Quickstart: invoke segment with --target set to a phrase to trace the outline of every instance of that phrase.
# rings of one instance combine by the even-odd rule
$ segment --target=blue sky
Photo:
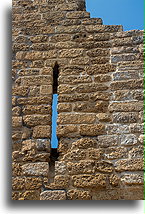
[[[125,31],[130,30],[136,29],[143,30],[143,0],[86,0],[87,11],[91,13],[91,17],[99,18],[103,18],[103,23],[107,25],[123,25],[123,28]],[[52,136],[51,143],[53,148],[57,148],[58,142],[56,135],[56,130],[57,110],[57,95],[53,95],[53,101],[54,101],[52,109],[53,109],[52,128]]]
[[[115,25],[119,24],[123,25],[124,31],[136,29],[143,30],[143,6],[144,0],[86,0],[87,10],[87,11],[91,13],[91,17],[102,18],[104,24],[109,25],[115,24]]]

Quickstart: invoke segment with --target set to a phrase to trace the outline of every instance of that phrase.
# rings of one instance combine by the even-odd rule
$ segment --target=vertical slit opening
[[[53,92],[52,107],[52,126],[51,141],[51,147],[52,149],[56,149],[58,148],[58,144],[57,131],[56,132],[57,126],[57,115],[58,115],[57,111],[58,95],[57,93],[58,89],[58,81],[59,71],[59,67],[57,63],[56,63],[53,69]]]

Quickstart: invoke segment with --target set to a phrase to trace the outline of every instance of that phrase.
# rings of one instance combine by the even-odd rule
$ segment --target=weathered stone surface
[[[115,163],[116,167],[116,171],[142,171],[144,166],[142,165],[144,165],[143,160],[142,158],[139,158],[135,159],[130,159],[120,160]]]
[[[89,191],[80,190],[74,189],[72,189],[68,191],[67,194],[68,200],[91,200],[91,195]]]
[[[31,163],[25,164],[22,166],[22,170],[24,175],[33,176],[48,176],[49,170],[49,164],[47,162],[43,162],[39,163],[39,162],[37,163]]]
[[[20,98],[17,100],[18,104],[23,105],[34,105],[39,104],[37,105],[42,104],[49,104],[47,103],[51,104],[52,100],[52,97],[50,96],[43,96],[41,97],[32,97],[24,98]]]
[[[29,191],[26,191],[24,192],[19,200],[40,200],[40,190],[36,191],[38,190],[33,190]]]
[[[113,171],[113,164],[111,162],[107,161],[97,161],[99,162],[95,162],[95,168],[97,172],[110,173]]]
[[[24,183],[25,185],[24,181],[24,178],[16,177],[12,179],[12,186],[13,190],[23,190],[25,188]]]
[[[121,143],[121,145],[128,146],[132,146],[137,144],[138,143],[137,136],[133,134],[128,134],[130,135],[123,135],[120,137]]]
[[[131,124],[129,128],[130,128],[130,132],[133,133],[138,133],[143,134],[144,132],[144,125],[139,123],[138,124],[136,123],[132,124]]]
[[[12,109],[12,116],[20,116],[21,112],[21,108],[18,106],[14,107]]]
[[[116,90],[127,89],[131,90],[132,89],[138,89],[143,88],[143,81],[144,80],[140,79],[135,80],[137,79],[133,80],[121,81],[118,81],[112,82],[110,86],[112,90]]]
[[[72,143],[72,145],[71,149],[81,149],[96,148],[97,147],[97,143],[98,143],[96,139],[89,138],[83,137],[85,138],[82,138]]]
[[[38,139],[41,138],[50,138],[51,136],[51,127],[49,126],[36,126],[35,128],[34,126],[33,133],[33,137]]]
[[[111,120],[111,118],[109,114],[105,113],[100,113],[96,115],[97,119],[101,122],[110,122]],[[103,111],[103,110],[102,109],[102,111]]]
[[[86,151],[78,149],[77,150],[73,150],[64,155],[62,160],[65,161],[76,161],[85,160],[86,158]]]
[[[66,103],[59,103],[58,105],[58,109],[59,113],[64,112],[71,112],[72,110],[72,104]]]
[[[12,117],[12,127],[19,128],[17,127],[22,127],[22,117]]]
[[[143,107],[143,102],[115,102],[109,105],[111,106],[108,107],[111,112],[115,111],[118,112],[129,112],[134,111],[132,112],[136,111],[134,112],[142,111]]]
[[[111,160],[115,159],[119,159],[126,158],[128,153],[127,154],[127,149],[123,147],[113,148],[115,147],[111,147],[107,149],[104,156],[108,159]]]
[[[79,134],[78,127],[77,125],[58,125],[57,128],[57,135],[59,138],[62,137],[74,137],[79,135],[80,136]]]
[[[40,196],[40,200],[66,200],[66,192],[62,190],[55,190],[51,191],[46,191],[42,192]]]
[[[104,101],[98,101],[96,102],[87,102],[79,103],[75,104],[74,109],[75,112],[85,112],[92,113],[90,112],[94,113],[92,112],[96,113],[101,112],[106,112],[108,108],[108,102]],[[87,117],[87,114],[86,115]]]
[[[134,112],[129,113],[131,112],[122,112],[124,113],[120,112],[122,113],[114,113],[112,117],[113,117],[113,122],[116,123],[135,123],[139,120],[139,116],[138,113]]]
[[[126,184],[129,185],[139,185],[144,184],[144,180],[143,173],[141,174],[125,174],[121,177],[121,181]]]
[[[39,105],[35,106],[31,105],[27,105],[23,107],[22,111],[24,115],[28,115],[39,114],[43,114],[41,115],[46,114],[51,114],[51,110],[52,112],[51,107],[50,105]]]
[[[100,188],[98,189],[103,188],[106,186],[106,182],[107,176],[103,174],[96,174],[93,176],[94,175],[89,175],[83,174],[85,175],[78,175],[72,176],[73,182],[74,187],[78,187],[82,188],[86,187],[91,188],[97,188],[95,189]]]
[[[132,148],[129,152],[129,156],[131,159],[136,158],[143,158],[144,154],[144,149],[142,145],[139,145],[139,146]]]
[[[98,143],[99,147],[107,148],[108,147],[113,146],[117,146],[118,145],[120,141],[119,140],[119,136],[117,135],[101,135],[103,136],[98,136]]]
[[[60,161],[56,161],[55,164],[55,174],[58,175],[64,175],[66,173],[67,169],[67,167],[66,162]]]
[[[16,86],[18,87],[14,87],[12,90],[12,95],[15,96],[22,96],[23,97],[28,95],[29,89],[27,86]]]
[[[114,124],[110,124],[106,126],[106,128],[107,134],[111,135],[111,134],[115,135],[113,134],[126,134],[130,133],[129,130],[129,126],[128,125]]]
[[[101,135],[105,134],[105,126],[102,124],[93,125],[89,124],[91,125],[81,125],[80,128],[80,134],[83,136],[94,136]]]
[[[43,181],[41,177],[26,177],[25,180],[25,186],[26,190],[34,190],[38,189],[42,187],[42,183]]]
[[[93,65],[86,68],[86,71],[88,75],[96,74],[101,73],[103,73],[114,72],[116,68],[116,66],[108,64],[104,65],[99,65],[95,64],[97,65]]]
[[[51,115],[28,115],[30,116],[26,115],[28,116],[23,116],[24,124],[26,124],[26,126],[32,127],[40,125],[51,125]]]
[[[68,170],[70,175],[81,174],[92,174],[90,173],[94,174],[95,172],[95,163],[94,161],[90,161],[86,160],[88,161],[82,161],[75,163],[68,162],[67,164],[67,168]]]
[[[76,114],[78,113],[72,114],[66,114],[60,113],[58,116],[58,124],[87,124],[94,123],[96,119],[96,115],[94,114]]]

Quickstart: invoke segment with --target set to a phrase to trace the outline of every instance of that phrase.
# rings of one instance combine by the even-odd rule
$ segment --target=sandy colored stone
[[[39,189],[42,185],[42,178],[40,177],[26,177],[25,180],[25,186],[26,190],[34,190]]]
[[[106,184],[106,180],[107,176],[103,174],[88,175],[84,174],[85,175],[76,175],[72,176],[73,184],[74,187],[85,188],[85,187],[90,188],[97,188],[95,189],[100,188],[98,189],[102,188],[105,188]]]
[[[12,186],[13,190],[23,190],[25,188],[24,183],[24,178],[16,177],[14,178],[12,178]]]
[[[33,176],[48,176],[49,170],[49,164],[46,162],[39,162],[37,163],[31,163],[25,164],[22,166],[22,170],[24,175]]]
[[[58,116],[58,121],[57,119],[58,124],[90,124],[95,122],[96,118],[95,114],[77,114],[79,113],[72,114],[68,114],[70,113],[66,114],[60,113]]]
[[[23,116],[24,124],[29,127],[32,127],[40,125],[51,125],[51,115],[28,115],[30,116],[26,115],[28,116]]]
[[[47,190],[47,191],[42,192],[40,196],[40,200],[66,200],[66,192],[62,190],[55,190],[51,191]]]
[[[130,159],[118,160],[115,164],[116,168],[115,166],[116,171],[120,171],[118,172],[125,171],[142,171],[144,166],[142,165],[144,165],[143,160],[142,158],[139,158],[135,159]]]
[[[30,190],[32,191],[26,191],[24,192],[19,200],[40,200],[40,191],[34,190]]]
[[[33,137],[37,139],[42,138],[50,138],[51,136],[51,127],[49,126],[36,126],[35,128],[34,126],[33,133]]]
[[[74,189],[72,189],[68,191],[67,194],[68,200],[91,200],[91,195],[89,191],[80,190]]]
[[[81,125],[80,128],[80,134],[83,136],[94,136],[101,135],[105,134],[105,126],[102,124],[93,125],[89,124],[91,125]]]
[[[12,109],[12,116],[20,116],[21,112],[21,108],[18,106],[14,107]]]
[[[58,106],[58,111],[59,113],[64,112],[71,112],[72,110],[72,105],[68,103],[59,103]]]
[[[21,127],[22,127],[22,117],[12,117],[12,127],[16,128]]]
[[[58,125],[57,128],[57,135],[59,138],[62,137],[72,137],[79,136],[78,126],[76,125]]]
[[[32,105],[27,105],[23,107],[22,111],[24,115],[28,115],[39,114],[43,114],[41,115],[46,114],[51,114],[52,110],[51,106],[49,105],[34,105],[36,106]]]

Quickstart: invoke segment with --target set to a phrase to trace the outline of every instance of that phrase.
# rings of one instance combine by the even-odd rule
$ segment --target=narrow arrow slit
[[[53,94],[52,109],[52,126],[51,141],[51,148],[58,148],[58,140],[56,131],[57,127],[57,114],[58,116],[57,109],[58,95],[57,93],[58,83],[59,67],[57,63],[56,63],[53,69]]]

